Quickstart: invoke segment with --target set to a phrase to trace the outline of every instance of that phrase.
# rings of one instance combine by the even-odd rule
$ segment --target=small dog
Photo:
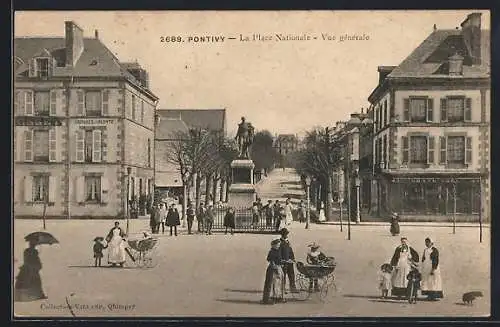
[[[478,297],[483,297],[483,295],[481,291],[471,291],[473,292],[468,292],[463,294],[462,299],[464,303],[465,304],[472,305],[474,300]]]

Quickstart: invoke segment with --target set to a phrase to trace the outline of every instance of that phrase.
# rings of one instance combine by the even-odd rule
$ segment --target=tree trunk
[[[226,202],[227,183],[227,182],[225,178],[221,180],[221,188],[220,197],[220,201],[225,202]]]
[[[327,194],[325,202],[325,213],[326,219],[327,221],[331,221],[332,216],[331,212],[332,196],[332,178],[330,174],[329,175],[327,183],[328,187],[327,188]]]
[[[202,178],[199,173],[197,175],[196,173],[195,186],[196,187],[195,194],[196,208],[199,208],[201,200],[201,184]]]
[[[182,227],[185,227],[186,218],[187,204],[187,199],[188,191],[187,193],[188,185],[184,184],[183,187],[183,192],[182,211]]]
[[[229,188],[231,184],[229,179],[226,179],[225,184],[225,202],[228,203],[229,199]]]
[[[215,174],[217,175],[214,175],[214,182],[213,189],[214,203],[219,202],[220,200],[220,184],[221,178],[219,174]]]
[[[211,174],[209,175],[207,175],[205,179],[205,201],[206,205],[208,205],[210,201],[211,183]]]

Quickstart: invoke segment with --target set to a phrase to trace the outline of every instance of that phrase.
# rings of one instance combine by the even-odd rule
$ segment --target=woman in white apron
[[[108,263],[114,266],[118,265],[122,266],[125,262],[125,255],[126,257],[125,248],[125,241],[122,239],[125,235],[121,228],[119,226],[119,222],[115,222],[115,226],[110,230],[105,240],[108,242]]]
[[[285,219],[286,225],[290,225],[292,223],[293,219],[292,210],[292,206],[289,199],[287,199],[286,202],[284,209],[285,209]]]
[[[321,222],[327,221],[326,220],[324,207],[324,203],[322,201],[321,204],[319,214],[318,220]]]
[[[438,300],[439,298],[443,298],[442,284],[439,261],[439,253],[437,249],[430,238],[425,238],[425,247],[422,258],[422,272],[421,291],[422,295],[427,295],[429,300],[434,301]]]
[[[407,295],[407,275],[411,270],[411,266],[412,262],[417,263],[419,262],[419,257],[417,252],[411,247],[408,244],[406,237],[401,237],[401,244],[396,248],[393,256],[391,260],[391,266],[395,268],[393,269],[392,284],[392,288],[391,295],[393,296],[402,297]]]

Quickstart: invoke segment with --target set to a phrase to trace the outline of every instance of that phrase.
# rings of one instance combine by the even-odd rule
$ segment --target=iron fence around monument
[[[254,219],[253,215],[252,208],[233,208],[235,215],[235,225],[234,232],[241,233],[275,233],[275,223],[274,219],[270,220],[265,218],[263,214],[259,215],[258,219]],[[225,232],[224,219],[228,209],[224,205],[219,207],[214,208],[214,222],[212,228],[212,232]]]

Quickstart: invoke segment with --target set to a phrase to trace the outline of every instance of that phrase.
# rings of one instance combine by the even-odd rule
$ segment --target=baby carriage
[[[297,270],[296,281],[297,291],[292,293],[297,300],[307,300],[314,292],[322,302],[327,302],[329,299],[329,295],[332,296],[336,295],[337,289],[333,273],[336,267],[336,263],[334,257],[329,257],[323,263],[318,265],[306,264],[299,262],[296,263]],[[317,280],[317,286],[319,290],[316,293],[312,287],[312,279]]]
[[[137,266],[143,268],[152,268],[157,265],[156,250],[158,242],[158,238],[146,237],[147,238],[127,240],[129,247],[126,248],[126,251],[131,259],[135,264]]]

